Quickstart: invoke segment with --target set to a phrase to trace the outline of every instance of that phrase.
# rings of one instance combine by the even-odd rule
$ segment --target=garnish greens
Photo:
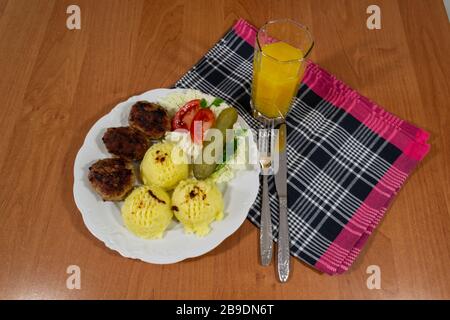
[[[242,136],[246,134],[247,130],[248,129],[242,128],[234,130],[234,136],[233,140],[227,142],[224,147],[223,156],[223,162],[217,165],[215,172],[216,172],[223,168],[232,157],[236,154],[238,147],[239,139],[238,141],[239,136]],[[233,144],[233,150],[232,154],[227,154],[226,150],[228,150],[227,146]]]
[[[225,101],[224,100],[220,98],[215,98],[213,102],[209,105],[208,106],[208,101],[207,103],[206,99],[202,98],[200,101],[200,107],[203,108],[209,108],[213,106],[217,107],[220,106],[221,103]]]

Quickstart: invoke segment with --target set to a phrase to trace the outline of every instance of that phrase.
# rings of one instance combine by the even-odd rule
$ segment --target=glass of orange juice
[[[276,120],[283,122],[291,106],[292,102],[298,91],[306,66],[306,58],[311,51],[314,44],[312,36],[307,27],[289,19],[282,19],[267,22],[257,33],[253,64],[253,75],[251,103],[254,116],[264,122]]]

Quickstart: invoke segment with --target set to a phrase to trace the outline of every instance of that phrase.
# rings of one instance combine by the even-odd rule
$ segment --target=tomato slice
[[[199,110],[193,119],[190,129],[191,137],[195,143],[202,144],[204,136],[205,131],[212,127],[214,125],[215,119],[214,113],[208,108]]]
[[[183,129],[189,130],[191,126],[192,121],[197,113],[200,109],[200,99],[196,99],[188,102],[182,107],[179,109],[175,115],[172,120],[172,130]]]

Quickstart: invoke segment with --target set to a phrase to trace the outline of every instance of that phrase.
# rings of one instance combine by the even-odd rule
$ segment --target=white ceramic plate
[[[104,202],[92,189],[87,178],[89,166],[99,159],[110,157],[101,139],[106,129],[110,127],[127,126],[129,112],[132,105],[139,100],[154,102],[177,89],[155,89],[130,98],[126,101],[118,104],[111,112],[99,119],[89,131],[82,146],[77,155],[74,165],[74,182],[73,191],[75,202],[82,215],[85,225],[94,236],[105,243],[107,247],[118,252],[125,257],[139,259],[146,262],[158,264],[167,264],[202,255],[210,251],[238,229],[244,221],[251,206],[256,198],[259,186],[259,167],[250,165],[246,170],[237,171],[234,179],[222,187],[225,206],[224,219],[213,223],[211,232],[207,236],[200,238],[194,235],[185,234],[181,224],[174,220],[161,240],[147,240],[138,238],[125,228],[121,217],[120,208],[123,202]],[[256,152],[256,146],[253,139],[250,139],[250,152]],[[243,128],[249,128],[243,119],[239,117],[238,121]]]

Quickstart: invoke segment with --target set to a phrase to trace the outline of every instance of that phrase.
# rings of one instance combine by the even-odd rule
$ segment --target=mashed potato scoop
[[[155,186],[140,186],[134,190],[126,199],[122,208],[122,216],[126,227],[137,236],[142,238],[149,239],[162,238],[164,232],[172,220],[173,214],[171,207],[171,201],[167,192],[160,188]]]
[[[204,236],[210,232],[210,225],[213,221],[222,219],[224,206],[222,195],[214,182],[207,180],[199,180],[189,179],[180,182],[172,194],[172,208],[177,219],[183,224],[184,228],[187,233],[194,233],[199,236]]]
[[[173,190],[181,180],[187,179],[189,172],[188,158],[187,157],[181,148],[169,142],[156,143],[148,149],[141,163],[140,170],[142,179],[145,185],[154,185],[162,188],[166,190]]]

